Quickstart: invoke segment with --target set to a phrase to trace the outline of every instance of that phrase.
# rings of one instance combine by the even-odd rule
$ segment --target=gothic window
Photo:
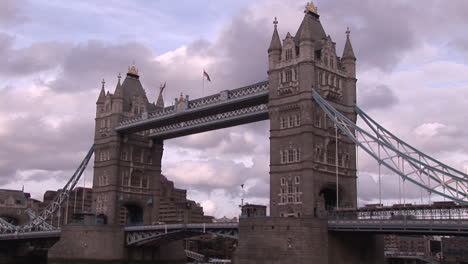
[[[298,75],[297,77],[298,74],[296,69],[295,68],[293,69],[294,73],[294,80],[297,81],[298,79]]]
[[[319,72],[318,76],[318,80],[319,84],[323,84],[323,73],[321,72]]]
[[[125,161],[126,159],[127,161],[127,153],[124,149],[121,153],[121,159]]]
[[[285,192],[285,190],[282,186],[281,188],[281,193],[284,194]]]
[[[293,186],[290,182],[287,187],[288,187],[288,193],[291,193],[289,194],[293,193]]]
[[[288,155],[288,162],[294,162],[294,156],[293,151],[294,150],[290,149],[287,151]]]
[[[286,181],[286,180],[283,176],[281,179],[281,185],[285,185]]]
[[[300,122],[301,124],[300,120],[301,122],[300,116],[298,113],[296,116],[296,126],[300,126]]]
[[[333,68],[334,68],[334,62],[333,58],[330,58],[330,67]]]
[[[292,49],[287,49],[286,52],[285,56],[286,60],[291,60],[292,58]]]
[[[129,175],[128,170],[125,170],[125,168],[122,172],[122,185],[125,186],[129,186]]]
[[[292,71],[290,70],[286,70],[285,75],[286,75],[285,78],[285,82],[288,83],[292,81]]]
[[[295,184],[299,184],[300,182],[300,177],[299,176],[295,176]]]
[[[295,189],[295,193],[299,193],[299,186],[296,186]]]
[[[281,128],[283,129],[287,127],[287,118],[286,117],[282,117],[281,120]]]
[[[327,147],[327,163],[330,164],[336,164],[336,145],[334,141],[332,142],[330,142]]]
[[[300,195],[296,195],[296,202],[300,202]],[[299,212],[298,215],[299,217]]]
[[[301,160],[301,149],[299,148],[297,149],[296,162],[300,162]]]
[[[284,205],[285,201],[285,197],[283,195],[281,198],[281,203],[283,203]]]
[[[141,187],[142,178],[140,174],[141,173],[134,173],[131,175],[130,184],[133,187]]]
[[[285,150],[284,153],[281,149],[280,154],[281,162],[282,164],[287,163],[287,153]]]
[[[105,119],[101,119],[101,126],[99,127],[104,128],[106,127],[106,120]]]
[[[294,149],[292,150],[293,154],[293,161],[297,161],[297,149]]]
[[[294,127],[296,122],[296,116],[294,115],[290,117],[289,120],[289,127]]]
[[[288,196],[288,203],[293,203],[293,196]]]

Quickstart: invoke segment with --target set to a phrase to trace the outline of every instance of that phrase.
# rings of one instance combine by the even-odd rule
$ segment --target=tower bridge
[[[49,258],[117,260],[127,259],[139,250],[142,259],[153,252],[174,252],[177,248],[172,241],[207,233],[239,240],[235,258],[237,263],[381,263],[383,256],[377,234],[396,233],[455,235],[467,235],[468,176],[461,172],[421,152],[388,131],[356,105],[356,60],[348,29],[342,57],[337,55],[335,43],[322,27],[317,10],[313,4],[309,4],[299,28],[294,36],[289,33],[281,41],[276,19],[268,52],[268,80],[237,89],[222,91],[216,94],[193,100],[183,95],[175,99],[174,105],[165,107],[161,92],[155,104],[149,101],[141,84],[138,69],[132,64],[122,84],[119,76],[114,92],[106,91],[103,83],[96,105],[95,133],[93,145],[77,170],[54,200],[28,223],[17,226],[0,220],[0,241],[61,238],[49,251]],[[269,119],[270,125],[270,217],[241,219],[238,224],[189,223],[184,225],[155,225],[161,217],[161,163],[164,147],[164,140],[217,129],[255,122]],[[359,146],[379,164],[387,168],[397,177],[414,184],[431,194],[453,201],[454,205],[444,207],[447,211],[459,210],[448,218],[431,214],[430,220],[414,218],[414,213],[428,208],[416,209],[402,218],[394,215],[395,209],[377,207],[366,210],[357,208],[357,163],[356,150]],[[48,224],[48,220],[57,214],[78,182],[94,153],[94,162],[92,215],[101,220],[98,225],[67,225],[59,229]],[[358,117],[368,126],[364,128],[356,124]],[[125,224],[140,224],[135,227],[124,227]]]

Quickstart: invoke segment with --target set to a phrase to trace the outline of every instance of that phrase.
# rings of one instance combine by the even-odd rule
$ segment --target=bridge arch
[[[320,206],[327,211],[330,211],[336,208],[337,202],[337,195],[336,184],[334,183],[328,183],[323,185],[322,185],[318,192],[319,202],[319,206]],[[341,207],[342,206],[344,201],[343,197],[346,197],[346,192],[345,194],[343,189],[344,189],[341,184],[340,184],[338,188],[338,203]]]
[[[120,220],[121,224],[134,226],[135,225],[143,225],[144,221],[144,207],[138,202],[129,201],[124,203],[123,203],[120,208]]]

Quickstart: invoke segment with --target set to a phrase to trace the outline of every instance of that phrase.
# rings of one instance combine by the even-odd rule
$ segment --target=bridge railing
[[[328,218],[332,220],[350,220],[354,219],[365,220],[461,220],[468,219],[468,205],[454,205],[450,206],[418,205],[392,206],[385,206],[373,208],[365,208],[351,209],[353,208],[335,210],[328,213]]]

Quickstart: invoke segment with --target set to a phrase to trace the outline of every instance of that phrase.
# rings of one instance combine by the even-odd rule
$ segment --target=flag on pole
[[[203,72],[203,76],[207,78],[206,79],[210,82],[211,82],[210,76],[208,74],[204,69]]]

